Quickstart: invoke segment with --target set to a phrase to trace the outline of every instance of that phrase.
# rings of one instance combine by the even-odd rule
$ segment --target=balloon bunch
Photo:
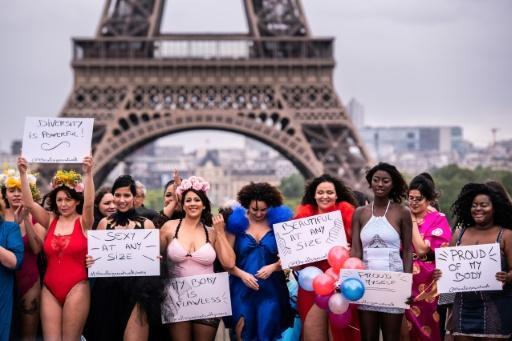
[[[331,267],[324,272],[320,269],[313,266],[309,266],[299,271],[298,282],[301,288],[308,291],[314,291],[316,294],[315,301],[316,305],[325,310],[329,311],[329,319],[331,324],[339,328],[343,328],[349,325],[352,317],[349,307],[349,303],[359,300],[364,294],[365,289],[363,283],[359,278],[351,277],[343,279],[340,283],[339,277],[340,269],[365,269],[364,263],[360,259],[353,257],[349,257],[349,253],[347,249],[341,246],[334,246],[329,251],[327,257],[328,262]]]

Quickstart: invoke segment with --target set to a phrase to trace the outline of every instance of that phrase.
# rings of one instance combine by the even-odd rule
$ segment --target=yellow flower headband
[[[83,192],[84,188],[82,181],[82,176],[78,173],[72,170],[66,171],[68,170],[58,170],[52,180],[52,189],[61,186],[65,186],[69,188],[73,189],[77,192]]]
[[[6,187],[7,189],[12,188],[17,188],[21,190],[21,182],[19,173],[17,170],[10,168],[5,168],[2,174],[0,174],[0,185]],[[29,172],[27,172],[27,176],[31,192],[34,199],[38,200],[40,193],[36,185],[37,181],[36,175]]]

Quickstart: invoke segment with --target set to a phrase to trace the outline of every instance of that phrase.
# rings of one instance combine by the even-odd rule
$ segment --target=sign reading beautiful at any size
[[[94,263],[89,269],[89,277],[116,277],[139,276],[160,276],[159,247],[159,231],[155,229],[128,229],[126,230],[102,230],[88,231],[88,254],[93,257]]]
[[[493,243],[489,244],[438,248],[435,251],[436,267],[442,271],[442,276],[437,283],[438,293],[448,293],[476,291],[502,290],[502,282],[496,280],[495,276],[497,272],[501,271],[500,247],[498,243]]]
[[[275,235],[282,267],[284,269],[314,262],[326,259],[328,250],[333,246],[338,245],[346,246],[347,242],[342,218],[339,210],[327,213],[289,221],[273,225]]]
[[[202,319],[207,319],[232,315],[229,285],[229,279],[227,271],[221,273],[216,273],[177,278],[168,280],[165,286],[164,299],[161,305],[161,313],[162,323],[170,323]]]
[[[23,155],[28,162],[47,163],[81,163],[84,157],[91,154],[91,145],[94,119],[90,118],[27,117],[25,120],[25,126],[23,138]]]

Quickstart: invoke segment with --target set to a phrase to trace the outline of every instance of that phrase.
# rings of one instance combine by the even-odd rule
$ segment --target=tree
[[[304,178],[299,174],[294,174],[282,179],[279,188],[284,196],[288,199],[292,199],[301,198],[303,194],[304,190],[305,182]]]

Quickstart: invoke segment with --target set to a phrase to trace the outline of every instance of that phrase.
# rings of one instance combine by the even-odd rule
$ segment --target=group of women
[[[315,304],[315,293],[298,288],[297,310],[302,323],[300,334],[303,340],[378,340],[380,334],[384,340],[440,340],[445,329],[444,316],[446,312],[438,303],[436,281],[443,275],[435,266],[434,249],[450,245],[469,245],[499,242],[501,249],[502,269],[495,277],[504,284],[501,291],[458,293],[447,298],[446,333],[457,340],[510,338],[512,331],[512,270],[512,204],[506,192],[496,183],[466,184],[452,207],[456,221],[453,235],[447,219],[437,208],[438,195],[432,177],[427,173],[419,174],[407,185],[399,171],[388,163],[379,163],[367,172],[366,179],[373,196],[368,204],[359,204],[354,194],[342,181],[329,175],[318,176],[307,184],[302,201],[295,214],[283,204],[283,197],[276,188],[266,183],[249,183],[238,192],[237,201],[221,209],[219,214],[213,215],[208,197],[209,184],[199,176],[181,180],[178,174],[165,186],[163,208],[153,221],[138,216],[134,208],[135,182],[129,175],[120,176],[109,189],[95,191],[92,176],[92,157],[83,160],[83,177],[75,172],[58,171],[52,182],[53,188],[39,204],[33,175],[29,174],[26,160],[19,157],[17,174],[10,173],[2,178],[3,213],[0,232],[0,291],[0,340],[7,340],[12,320],[16,338],[35,340],[40,315],[44,340],[79,340],[82,334],[89,340],[213,340],[221,319],[214,318],[172,323],[162,327],[160,320],[160,305],[167,278],[209,274],[221,269],[229,272],[233,316],[223,319],[238,340],[278,340],[292,327],[295,313],[290,304],[287,280],[301,271],[300,266],[285,275],[280,262],[272,224],[337,210],[341,212],[351,256],[361,258],[367,269],[413,273],[413,284],[409,310],[359,305],[350,305],[352,319],[348,326],[340,328],[330,324],[328,312]],[[95,260],[87,255],[87,229],[150,229],[159,228],[162,268],[161,277],[103,278],[87,281],[87,269]],[[41,285],[38,256],[44,252],[44,275]],[[330,268],[326,260],[312,264],[323,270]],[[15,296],[9,296],[14,280],[17,288]],[[11,318],[13,300],[15,317]]]

